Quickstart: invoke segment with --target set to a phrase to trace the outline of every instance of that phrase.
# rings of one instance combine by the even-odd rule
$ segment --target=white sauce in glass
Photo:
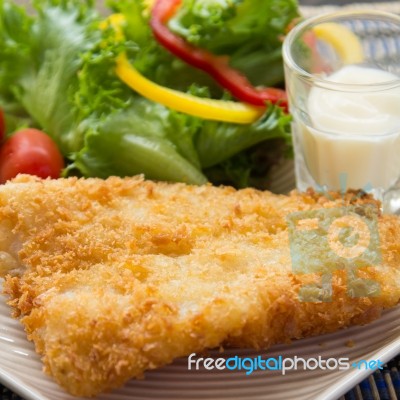
[[[400,87],[395,89],[366,92],[361,93],[337,91],[313,87],[310,92],[308,99],[308,111],[313,127],[305,126],[301,127],[303,149],[306,162],[310,173],[319,185],[326,185],[331,189],[341,189],[340,176],[346,175],[348,188],[358,189],[370,185],[376,188],[389,189],[398,179],[400,175]],[[339,83],[350,84],[373,84],[400,80],[397,76],[382,70],[357,66],[346,66],[329,76],[326,80]]]

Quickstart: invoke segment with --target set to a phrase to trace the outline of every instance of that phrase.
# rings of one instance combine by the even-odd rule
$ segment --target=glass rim
[[[338,19],[346,17],[352,17],[357,18],[364,17],[388,19],[395,23],[398,23],[400,31],[400,16],[392,13],[370,9],[360,10],[329,12],[306,19],[294,27],[288,34],[283,42],[282,53],[285,67],[289,68],[297,74],[297,79],[301,79],[321,88],[338,91],[339,90],[355,93],[369,91],[379,91],[392,89],[400,87],[400,78],[393,80],[370,84],[355,84],[341,83],[329,81],[321,77],[308,72],[299,66],[293,58],[290,50],[292,45],[297,37],[311,26],[326,22],[332,22],[333,19]]]

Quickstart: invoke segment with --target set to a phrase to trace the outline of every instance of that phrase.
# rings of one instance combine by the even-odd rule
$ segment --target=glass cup
[[[288,34],[283,45],[286,85],[293,122],[293,135],[295,155],[295,168],[297,189],[303,191],[310,187],[319,191],[357,189],[369,192],[382,201],[384,211],[394,213],[400,211],[400,17],[393,14],[375,11],[356,11],[331,13],[306,20],[298,25]]]

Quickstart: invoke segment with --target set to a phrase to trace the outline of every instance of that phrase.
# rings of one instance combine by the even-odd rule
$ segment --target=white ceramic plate
[[[183,358],[166,367],[147,373],[144,380],[132,380],[123,388],[98,398],[105,400],[151,400],[203,399],[224,400],[232,399],[261,400],[287,400],[296,398],[298,400],[335,400],[348,391],[372,372],[364,369],[336,370],[290,371],[284,376],[278,371],[259,371],[247,376],[243,371],[227,371],[187,370],[187,358]],[[385,313],[382,318],[367,326],[350,328],[333,334],[297,341],[289,345],[274,346],[269,352],[259,353],[249,350],[226,350],[223,357],[232,357],[236,355],[244,357],[254,357],[260,354],[269,357],[302,357],[306,359],[320,356],[325,359],[332,358],[348,357],[352,363],[362,359],[388,361],[400,353],[400,306]],[[0,381],[5,385],[28,400],[71,400],[75,398],[66,394],[61,388],[42,372],[42,364],[35,352],[32,343],[28,342],[21,324],[10,317],[10,309],[1,297],[0,304]],[[210,356],[222,357],[219,353],[211,350]],[[352,348],[346,345],[350,340],[355,344]]]

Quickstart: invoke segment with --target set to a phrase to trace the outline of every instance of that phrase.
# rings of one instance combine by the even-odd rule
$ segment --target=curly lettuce
[[[204,48],[216,54],[229,55],[232,66],[240,70],[256,85],[272,86],[283,83],[283,65],[281,51],[282,38],[292,21],[299,16],[296,0],[183,0],[183,4],[176,15],[169,23],[169,28],[195,45]]]

